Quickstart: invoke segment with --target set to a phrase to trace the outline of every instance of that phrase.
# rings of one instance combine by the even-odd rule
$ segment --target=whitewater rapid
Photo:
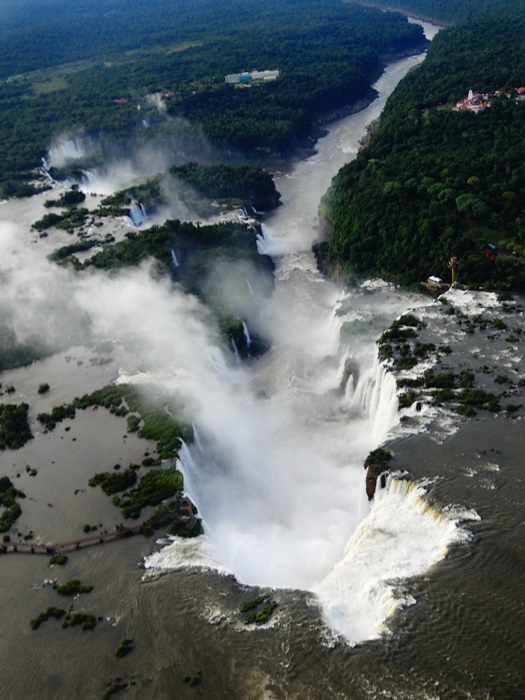
[[[235,345],[223,349],[205,308],[195,299],[152,275],[148,264],[108,277],[97,271],[78,277],[35,256],[46,240],[34,241],[35,255],[24,251],[25,271],[12,260],[11,291],[49,299],[51,290],[69,303],[56,303],[56,311],[17,319],[20,327],[47,331],[57,322],[68,328],[87,317],[93,338],[114,338],[115,347],[132,347],[141,362],[121,372],[120,380],[162,390],[165,400],[184,407],[195,429],[195,440],[180,451],[180,464],[187,490],[202,516],[206,535],[191,541],[176,539],[145,561],[146,568],[203,567],[233,574],[243,584],[311,591],[331,628],[353,642],[379,635],[389,614],[406,599],[388,581],[420,573],[441,556],[460,531],[455,519],[433,515],[404,487],[390,485],[369,505],[366,498],[363,462],[369,452],[385,441],[398,422],[395,380],[378,361],[375,340],[400,313],[428,302],[377,281],[346,291],[320,277],[310,248],[319,233],[317,205],[339,168],[356,154],[367,124],[379,115],[388,96],[402,76],[423,58],[411,57],[390,65],[375,86],[379,96],[367,109],[332,125],[327,136],[319,141],[316,154],[276,181],[284,204],[266,222],[258,242],[260,252],[271,255],[275,262],[275,291],[269,300],[258,297],[256,278],[242,275],[242,290],[228,288],[228,274],[220,294],[236,307],[248,345],[254,333],[271,341],[271,350],[259,360],[243,364]],[[79,141],[51,151],[48,160],[82,157]],[[418,531],[421,545],[409,547],[410,532]],[[138,204],[132,211],[137,225],[145,213]],[[173,250],[172,266],[181,264]]]
[[[427,304],[427,300],[411,296],[382,283],[365,283],[359,288],[344,291],[320,277],[310,248],[318,234],[317,204],[336,171],[356,154],[367,124],[379,115],[386,99],[402,76],[422,59],[413,56],[389,66],[375,87],[380,96],[369,108],[336,123],[318,145],[317,153],[276,182],[284,204],[266,223],[258,242],[260,252],[274,257],[276,290],[260,311],[259,324],[273,341],[270,352],[254,366],[230,368],[220,388],[215,382],[201,402],[197,423],[199,439],[181,450],[180,463],[187,490],[202,516],[206,535],[190,542],[177,539],[145,560],[148,569],[200,566],[234,574],[243,584],[308,590],[314,593],[329,627],[353,643],[382,634],[385,621],[400,606],[414,601],[393,582],[418,574],[443,557],[451,543],[466,537],[457,518],[435,512],[423,501],[423,488],[392,478],[369,506],[365,494],[363,462],[367,454],[385,440],[398,423],[396,381],[377,359],[375,341],[383,329],[405,310]]]

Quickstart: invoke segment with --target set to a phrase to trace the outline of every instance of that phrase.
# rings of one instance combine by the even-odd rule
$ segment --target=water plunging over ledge
[[[198,444],[183,447],[180,457],[186,488],[203,518],[206,536],[190,543],[178,540],[146,561],[148,567],[206,566],[232,572],[240,582],[253,585],[304,589],[317,592],[329,624],[353,642],[377,635],[390,611],[400,604],[385,580],[422,571],[446,550],[446,542],[456,537],[456,525],[406,501],[407,527],[387,538],[377,533],[385,527],[380,515],[393,517],[403,495],[391,485],[378,497],[370,513],[365,493],[363,462],[367,454],[384,440],[397,420],[396,382],[377,361],[375,341],[383,329],[408,308],[429,302],[380,283],[345,291],[319,276],[311,249],[318,232],[317,205],[341,165],[355,157],[367,124],[380,114],[386,99],[401,78],[423,59],[419,55],[390,64],[375,86],[380,96],[365,110],[338,121],[318,143],[316,154],[276,181],[284,203],[267,221],[259,245],[260,252],[272,255],[276,264],[276,290],[261,312],[260,325],[273,344],[265,357],[248,368],[238,366],[222,381],[209,380],[199,403]],[[423,533],[421,545],[407,554],[406,538],[414,528]],[[359,562],[368,562],[367,549],[375,555],[371,576]]]

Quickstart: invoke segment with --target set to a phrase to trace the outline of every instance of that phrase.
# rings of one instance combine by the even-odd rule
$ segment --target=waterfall
[[[251,339],[248,327],[246,322],[242,321],[244,335],[245,337],[247,348],[249,349],[251,345]]]
[[[347,404],[351,405],[353,395],[359,382],[360,373],[360,369],[359,365],[353,357],[349,347],[347,347],[344,352],[341,358],[337,374],[337,385],[344,394],[345,398]]]
[[[72,138],[55,144],[49,150],[46,160],[50,167],[64,167],[72,162],[77,161],[87,156],[85,139]]]
[[[213,345],[210,349],[210,354],[209,359],[217,375],[224,381],[226,385],[234,385],[238,383],[242,376],[239,369],[234,369],[229,366],[221,349]],[[240,355],[239,357],[239,364],[240,362]]]
[[[190,496],[193,502],[197,491],[196,487],[200,478],[199,473],[187,444],[181,439],[181,446],[179,450],[178,461],[178,467],[183,475],[184,485],[184,489]],[[197,503],[194,504],[199,508],[198,507]]]
[[[203,452],[203,448],[199,433],[198,432],[197,428],[194,422],[193,421],[192,426],[194,441],[198,448],[201,453]]]
[[[254,290],[250,282],[246,277],[245,279],[245,283],[247,288],[250,295],[250,296],[254,296]]]
[[[238,349],[237,345],[233,336],[230,336],[230,340],[234,356],[236,363],[240,363],[241,362],[241,358]]]
[[[378,363],[376,370],[375,384],[370,406],[369,413],[374,416],[373,429],[374,434],[381,440],[385,439],[390,431],[399,421],[398,411],[397,384],[395,378],[383,363]]]
[[[327,624],[353,642],[379,637],[385,631],[386,622],[398,608],[416,603],[414,599],[395,586],[393,580],[416,575],[444,557],[452,543],[468,539],[468,534],[460,525],[461,517],[438,511],[424,499],[425,489],[420,485],[388,475],[384,488],[378,489],[369,514],[359,525],[347,544],[342,559],[316,590]]]
[[[95,170],[84,170],[83,173],[83,180],[81,184],[86,184],[92,186],[97,184],[99,177],[99,173]]]
[[[384,440],[397,419],[396,380],[378,360],[375,339],[402,312],[415,300],[384,285],[352,289],[333,310],[342,291],[319,275],[310,248],[317,235],[317,205],[336,171],[355,154],[367,123],[378,116],[390,89],[414,63],[414,59],[398,62],[380,78],[378,102],[363,112],[338,122],[316,146],[316,159],[296,164],[292,175],[280,177],[278,184],[285,204],[257,234],[258,252],[274,256],[276,267],[274,294],[264,304],[257,325],[271,337],[271,349],[260,361],[236,367],[216,347],[207,353],[216,371],[210,377],[191,355],[187,375],[196,387],[190,405],[196,404],[194,417],[202,434],[202,446],[183,447],[180,454],[188,491],[205,519],[205,532],[216,549],[218,560],[243,584],[301,589],[316,593],[326,621],[353,642],[379,635],[387,615],[401,603],[390,582],[422,572],[441,556],[457,529],[447,520],[427,516],[416,497],[387,482],[370,506],[366,500],[364,458]],[[234,337],[229,338],[234,356],[240,359]],[[252,318],[247,311],[238,310],[239,318]],[[253,295],[252,286],[246,278],[246,289]]]
[[[373,366],[360,376],[355,389],[352,393],[353,382],[348,382],[345,394],[350,407],[355,413],[368,415],[372,420],[372,432],[379,442],[387,438],[389,432],[399,421],[398,411],[397,388],[396,380],[385,364],[380,362],[376,356]]]
[[[129,220],[133,226],[138,227],[144,222],[147,217],[146,211],[144,207],[141,203],[132,202],[129,212]]]
[[[171,255],[172,263],[174,267],[178,267],[180,266],[180,262],[179,262],[176,254],[173,248],[171,248]]]

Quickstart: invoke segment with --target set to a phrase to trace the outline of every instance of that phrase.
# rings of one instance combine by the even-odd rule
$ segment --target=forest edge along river
[[[390,479],[378,494],[368,516],[362,463],[368,452],[385,439],[398,418],[394,381],[375,360],[375,341],[397,316],[412,309],[438,326],[438,313],[433,301],[377,282],[344,291],[319,277],[310,248],[317,235],[317,204],[339,166],[355,154],[368,123],[379,115],[388,93],[418,58],[409,58],[389,66],[376,86],[380,96],[370,107],[331,126],[316,153],[278,181],[284,204],[265,224],[259,248],[276,260],[276,290],[266,306],[250,310],[249,328],[259,325],[272,339],[272,349],[252,369],[218,356],[194,303],[154,284],[144,269],[123,277],[117,285],[95,276],[96,288],[61,279],[100,334],[117,323],[123,336],[144,322],[157,347],[146,348],[149,377],[138,371],[132,348],[118,347],[112,364],[89,363],[94,353],[82,347],[5,374],[5,380],[43,408],[51,401],[33,388],[48,380],[67,401],[91,386],[114,380],[116,362],[121,363],[120,379],[135,382],[154,380],[193,401],[198,438],[183,456],[186,486],[204,520],[207,537],[171,543],[152,555],[149,541],[135,538],[72,554],[67,573],[28,556],[2,558],[4,585],[0,594],[4,619],[5,697],[101,697],[104,685],[117,675],[127,684],[126,697],[193,697],[196,690],[211,698],[517,697],[510,693],[523,689],[518,656],[523,614],[516,574],[520,553],[517,461],[513,458],[520,421],[482,420],[460,430],[442,420],[442,441],[416,436],[418,415],[398,425],[400,437],[392,446],[397,467],[409,470],[413,480]],[[31,444],[9,457],[28,497],[21,525],[46,530],[57,541],[66,524],[81,519],[108,527],[115,516],[102,494],[87,493],[79,481],[106,464],[139,460],[154,447],[125,432],[119,418],[86,411],[52,435],[39,434]],[[92,593],[74,601],[75,609],[97,612],[97,631],[65,630],[52,621],[32,633],[28,620],[57,600],[47,581],[67,577],[94,584]],[[246,625],[241,607],[258,595],[278,605],[267,625]],[[3,220],[36,219],[27,202],[2,204]],[[33,289],[54,288],[45,264],[35,257]],[[135,639],[137,649],[115,668],[114,649],[123,637]],[[46,462],[32,482],[24,465]],[[394,608],[418,603],[398,611],[385,630],[383,620]],[[450,554],[429,572],[410,580],[444,555]],[[181,371],[189,357],[197,377]],[[354,642],[381,637],[353,647],[331,627]],[[431,504],[424,498],[422,479],[427,478]],[[20,673],[21,662],[33,669],[31,678]],[[137,567],[145,556],[150,576]],[[97,444],[97,466],[89,445]],[[188,338],[169,330],[183,327]],[[184,678],[198,678],[195,688]],[[115,308],[103,308],[109,298]]]

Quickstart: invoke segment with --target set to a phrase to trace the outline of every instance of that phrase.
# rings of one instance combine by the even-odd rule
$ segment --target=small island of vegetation
[[[27,403],[16,404],[0,404],[0,450],[11,449],[19,449],[29,441],[33,436],[29,427],[28,418],[28,411],[29,407]]]
[[[19,499],[25,498],[25,494],[21,491],[15,488],[10,479],[5,475],[0,478],[0,509],[0,532],[7,532],[22,513],[21,507],[18,502]]]

